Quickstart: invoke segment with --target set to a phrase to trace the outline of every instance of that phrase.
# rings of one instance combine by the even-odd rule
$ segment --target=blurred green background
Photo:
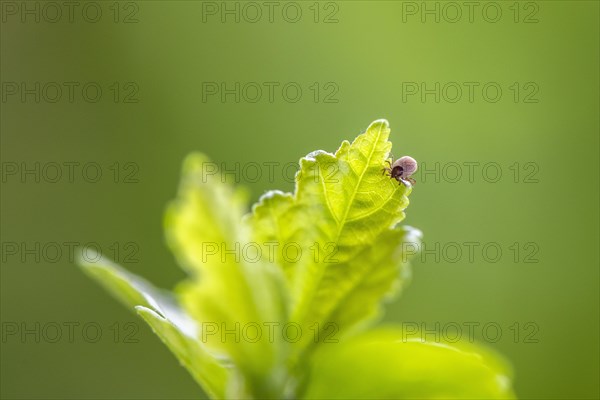
[[[412,283],[399,299],[387,307],[386,321],[422,324],[431,329],[474,323],[475,338],[503,353],[514,365],[516,391],[521,398],[598,398],[599,352],[598,198],[599,188],[599,2],[593,1],[474,2],[471,16],[464,3],[379,1],[275,2],[272,16],[264,3],[175,1],[81,2],[69,16],[69,8],[40,2],[2,2],[1,55],[2,262],[1,269],[1,396],[8,399],[198,398],[204,394],[146,326],[80,272],[69,259],[69,243],[96,242],[103,252],[160,286],[170,287],[184,276],[163,242],[162,219],[166,203],[175,196],[181,162],[187,153],[199,150],[231,169],[240,162],[239,183],[248,187],[254,202],[266,189],[294,189],[285,165],[316,149],[335,150],[343,139],[352,139],[376,118],[390,120],[395,156],[410,154],[422,163],[405,222],[422,230],[428,252],[415,260]],[[209,94],[213,82],[231,89],[240,82],[239,103],[233,95]],[[246,165],[277,163],[272,180],[264,167],[258,180]],[[92,102],[97,86],[103,91],[97,102]],[[297,102],[292,102],[297,86],[303,91]],[[39,172],[21,174],[39,163]],[[273,82],[272,102],[265,82]],[[466,246],[475,241],[472,259]],[[264,90],[255,103],[257,85]],[[93,182],[98,166],[103,176]],[[67,164],[74,161],[72,180]],[[495,326],[503,329],[496,341]]]

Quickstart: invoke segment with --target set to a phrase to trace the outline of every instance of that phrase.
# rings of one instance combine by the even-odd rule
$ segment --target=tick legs
[[[388,165],[388,167],[384,167],[382,170],[382,175],[385,175],[387,171],[388,176],[391,176],[391,172],[392,170],[391,165],[392,167],[392,163],[389,158],[385,161]]]

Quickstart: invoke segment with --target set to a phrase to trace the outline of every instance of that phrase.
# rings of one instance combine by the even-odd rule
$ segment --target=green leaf
[[[330,282],[331,290],[321,290],[313,302],[324,304],[320,311],[322,320],[326,322],[319,325],[319,333],[321,339],[328,322],[333,324],[343,332],[350,329],[359,322],[368,322],[378,317],[381,311],[380,303],[382,299],[392,299],[409,280],[410,272],[406,263],[408,256],[404,251],[403,245],[420,242],[421,232],[410,227],[400,227],[381,233],[377,239],[377,245],[364,247],[354,258],[345,263],[329,266],[332,270],[328,278],[337,280]]]
[[[207,254],[214,250],[214,244],[218,247],[229,245],[231,249],[245,237],[246,233],[240,228],[240,222],[245,211],[247,199],[247,194],[243,189],[234,187],[224,181],[224,176],[218,173],[215,164],[202,154],[195,153],[188,156],[184,162],[182,170],[182,176],[177,199],[170,204],[165,215],[165,230],[167,241],[178,260],[180,265],[192,273],[207,273],[206,264]],[[211,257],[210,261],[220,262],[219,257]]]
[[[406,339],[400,330],[390,329],[379,329],[353,338],[342,343],[324,345],[315,355],[312,361],[312,370],[302,398],[309,399],[500,399],[514,399],[515,395],[511,388],[511,372],[509,366],[496,354],[479,346],[467,343],[449,344]]]
[[[193,377],[205,390],[212,398],[226,398],[226,394],[225,389],[228,382],[229,371],[203,349],[195,338],[187,336],[171,322],[153,310],[142,306],[135,306],[137,313],[150,325],[152,329],[175,355],[183,366],[190,372]]]
[[[283,289],[281,271],[260,260],[251,263],[245,255],[250,236],[246,227],[242,222],[245,205],[241,192],[219,179],[220,175],[207,177],[206,172],[213,164],[200,154],[193,154],[187,158],[184,164],[182,180],[177,198],[168,208],[165,223],[168,242],[179,260],[192,273],[191,279],[179,285],[177,292],[182,304],[201,326],[198,339],[223,356],[230,358],[246,379],[240,386],[257,396],[267,397],[280,392],[280,385],[285,378],[284,363],[287,344],[278,338],[273,340],[267,335],[263,335],[255,341],[241,338],[246,328],[254,332],[257,328],[266,329],[266,324],[286,321],[287,303]],[[277,383],[275,377],[281,377]]]
[[[273,191],[266,193],[246,216],[246,193],[224,181],[213,163],[201,154],[193,154],[186,159],[177,199],[170,204],[165,219],[167,242],[189,275],[175,290],[176,299],[157,290],[147,282],[106,261],[96,264],[84,264],[85,270],[141,315],[212,397],[253,398],[373,398],[513,398],[509,369],[501,359],[485,349],[469,344],[426,343],[403,339],[401,331],[390,329],[359,333],[379,314],[382,301],[396,294],[407,283],[410,272],[407,262],[410,255],[414,254],[421,236],[419,230],[400,226],[412,187],[382,174],[391,149],[388,121],[380,120],[373,123],[351,143],[344,141],[335,154],[317,150],[301,159],[294,194]],[[282,328],[290,323],[300,325],[300,341],[285,340]]]
[[[335,154],[317,150],[301,160],[294,195],[271,191],[262,197],[247,220],[253,231],[253,237],[258,243],[278,242],[280,250],[274,260],[284,271],[292,297],[291,320],[300,323],[306,331],[321,330],[334,324],[342,333],[376,315],[382,298],[400,286],[400,276],[406,273],[406,255],[402,253],[402,244],[419,240],[420,232],[410,228],[392,228],[403,219],[411,187],[400,184],[382,173],[392,145],[388,140],[390,131],[387,121],[379,120],[371,124],[364,134],[359,135],[351,144],[345,140]],[[300,248],[301,258],[285,256],[285,246]],[[304,335],[303,340],[296,345],[301,348],[309,346],[312,339],[310,335]],[[322,335],[316,331],[317,341],[321,341]]]
[[[229,373],[225,367],[196,340],[198,328],[194,320],[181,310],[170,294],[155,288],[148,281],[128,272],[117,265],[103,258],[97,257],[88,257],[88,259],[100,259],[96,262],[80,260],[79,264],[86,273],[102,285],[127,307],[138,312],[153,330],[170,349],[179,361],[210,396],[217,398],[225,398],[225,391]]]
[[[273,262],[282,269],[290,291],[296,264],[283,247],[287,244],[294,243],[302,237],[295,237],[301,233],[298,229],[298,213],[294,211],[295,203],[293,195],[276,190],[265,193],[254,206],[250,215],[246,215],[245,221],[251,231],[253,242],[260,246],[261,253],[268,262]]]
[[[322,151],[314,152],[302,159],[296,195],[298,202],[311,209],[325,219],[313,221],[319,233],[337,244],[339,256],[342,262],[356,254],[355,245],[360,244],[370,244],[381,232],[390,228],[404,218],[403,210],[408,204],[409,188],[382,174],[392,146],[388,139],[390,131],[387,121],[379,120],[371,124],[365,133],[358,136],[351,144],[345,140],[334,155]]]

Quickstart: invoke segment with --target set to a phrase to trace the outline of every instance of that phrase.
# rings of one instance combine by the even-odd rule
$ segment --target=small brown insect
[[[412,186],[417,182],[410,176],[417,171],[418,166],[417,161],[413,158],[409,156],[404,156],[393,162],[389,160],[386,161],[389,166],[382,169],[383,174],[387,173],[390,177],[397,180],[398,182],[407,186],[408,181]]]

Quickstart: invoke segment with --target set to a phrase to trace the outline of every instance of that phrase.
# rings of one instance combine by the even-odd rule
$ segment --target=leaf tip
[[[134,308],[137,314],[146,319],[147,316],[151,316],[156,318],[159,319],[166,320],[166,318],[152,309],[142,305],[135,305]]]
[[[385,119],[377,119],[371,123],[367,129],[367,130],[378,129],[388,130],[390,127],[389,122]]]

